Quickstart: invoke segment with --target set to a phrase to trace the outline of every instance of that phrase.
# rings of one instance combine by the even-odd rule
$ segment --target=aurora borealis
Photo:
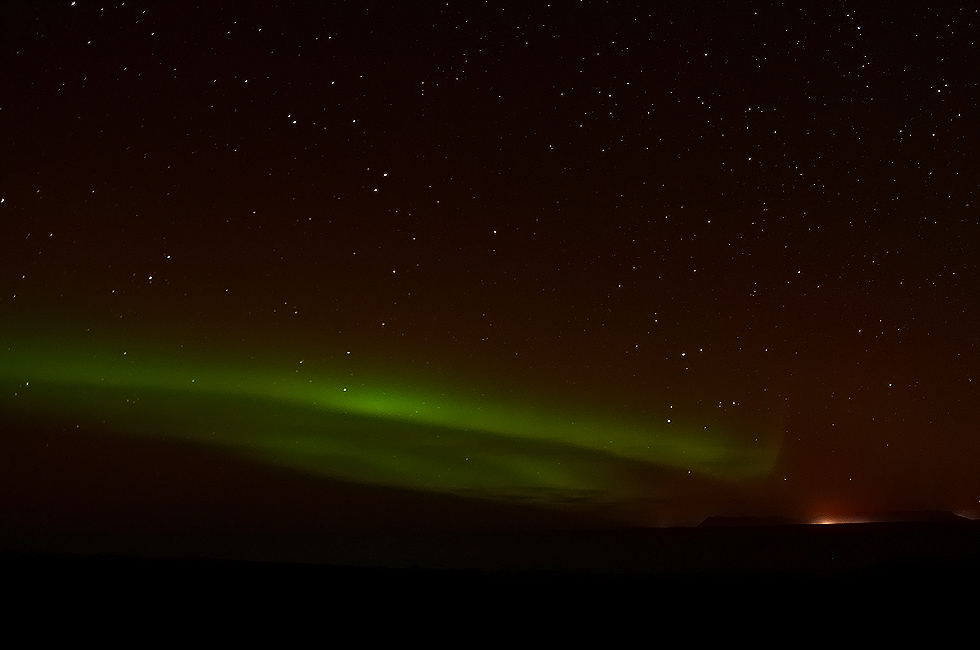
[[[253,364],[246,368],[151,356],[133,349],[113,352],[111,347],[60,350],[51,342],[30,343],[22,340],[10,342],[3,357],[4,410],[70,426],[97,425],[122,434],[177,438],[340,479],[430,491],[462,493],[495,499],[518,493],[548,503],[550,499],[586,494],[619,501],[640,496],[644,482],[624,479],[628,468],[674,468],[718,479],[741,479],[765,476],[777,457],[771,442],[748,444],[715,432],[666,419],[643,426],[568,408],[548,413],[536,402],[505,404],[485,394],[477,397],[434,387],[421,388],[410,377],[397,383],[390,377],[364,383],[351,373],[342,382],[322,371],[285,373]]]
[[[489,505],[520,504],[518,519],[561,518],[657,526],[694,524],[710,515],[843,519],[886,511],[937,510],[980,515],[979,348],[977,169],[977,10],[962,2],[897,15],[867,3],[810,3],[812,8],[770,3],[324,3],[301,0],[283,3],[14,3],[0,7],[0,148],[0,526],[57,526],[69,509],[94,529],[116,525],[107,511],[72,505],[60,495],[91,489],[92,501],[127,503],[128,522],[206,499],[250,512],[258,496],[222,478],[221,467],[264,472],[262,481],[321,486],[306,507],[316,526],[344,528],[364,488],[399,498],[401,524],[415,516],[409,503],[440,497],[482,519]],[[217,468],[190,482],[178,470],[203,458]],[[166,470],[132,450],[167,448]],[[347,504],[316,521],[316,509],[336,496]],[[102,453],[121,460],[103,469],[89,461]],[[386,509],[379,497],[362,521]]]

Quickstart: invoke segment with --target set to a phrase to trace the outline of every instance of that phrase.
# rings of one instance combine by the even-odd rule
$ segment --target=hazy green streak
[[[73,346],[9,340],[0,350],[0,409],[73,425],[101,426],[122,432],[188,440],[232,449],[254,457],[343,479],[440,491],[472,490],[488,496],[539,491],[628,491],[620,475],[643,466],[679,469],[714,478],[735,479],[764,475],[773,468],[777,449],[694,427],[649,423],[643,425],[577,408],[545,408],[532,402],[480,398],[447,388],[405,387],[412,380],[354,382],[348,372],[283,371],[270,364],[242,367],[231,363],[201,362],[115,346]]]

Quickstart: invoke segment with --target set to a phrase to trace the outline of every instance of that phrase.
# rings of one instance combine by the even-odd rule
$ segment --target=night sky
[[[245,522],[259,492],[201,465],[287,474],[326,501],[347,493],[347,507],[322,509],[335,525],[357,517],[360,495],[370,492],[371,512],[397,509],[403,525],[412,523],[412,506],[445,497],[486,518],[513,504],[537,517],[668,525],[724,514],[817,518],[929,509],[980,515],[980,354],[979,181],[980,13],[973,2],[890,3],[621,2],[115,2],[2,3],[0,26],[0,380],[6,527],[66,516],[65,500],[97,480],[100,505],[122,499],[139,511],[162,490],[237,508]],[[166,446],[171,473],[162,478],[155,446]]]

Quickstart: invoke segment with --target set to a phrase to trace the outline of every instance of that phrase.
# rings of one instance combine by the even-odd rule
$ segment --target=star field
[[[980,510],[976,418],[978,361],[977,182],[980,11],[967,2],[889,11],[865,2],[779,3],[339,3],[77,3],[4,7],[0,78],[0,255],[0,348],[16,359],[27,334],[87,349],[93,342],[208,351],[323,379],[310,368],[485,393],[533,404],[581,406],[615,417],[667,426],[674,420],[725,433],[732,445],[778,446],[780,458],[765,476],[734,485],[679,483],[652,509],[809,515],[906,509]]]

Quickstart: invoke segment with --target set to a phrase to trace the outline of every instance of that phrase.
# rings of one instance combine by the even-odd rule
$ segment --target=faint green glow
[[[602,493],[625,499],[641,488],[630,478],[647,471],[680,470],[712,478],[733,480],[767,475],[776,461],[776,448],[696,426],[638,421],[581,407],[547,407],[529,397],[502,399],[451,386],[449,379],[442,385],[424,385],[409,377],[355,378],[349,364],[328,369],[267,361],[250,364],[192,359],[190,355],[128,348],[115,344],[98,346],[8,339],[0,349],[0,410],[10,414],[26,414],[34,420],[107,429],[121,433],[178,439],[234,451],[269,462],[346,480],[496,498],[518,495],[543,498],[555,493]]]

